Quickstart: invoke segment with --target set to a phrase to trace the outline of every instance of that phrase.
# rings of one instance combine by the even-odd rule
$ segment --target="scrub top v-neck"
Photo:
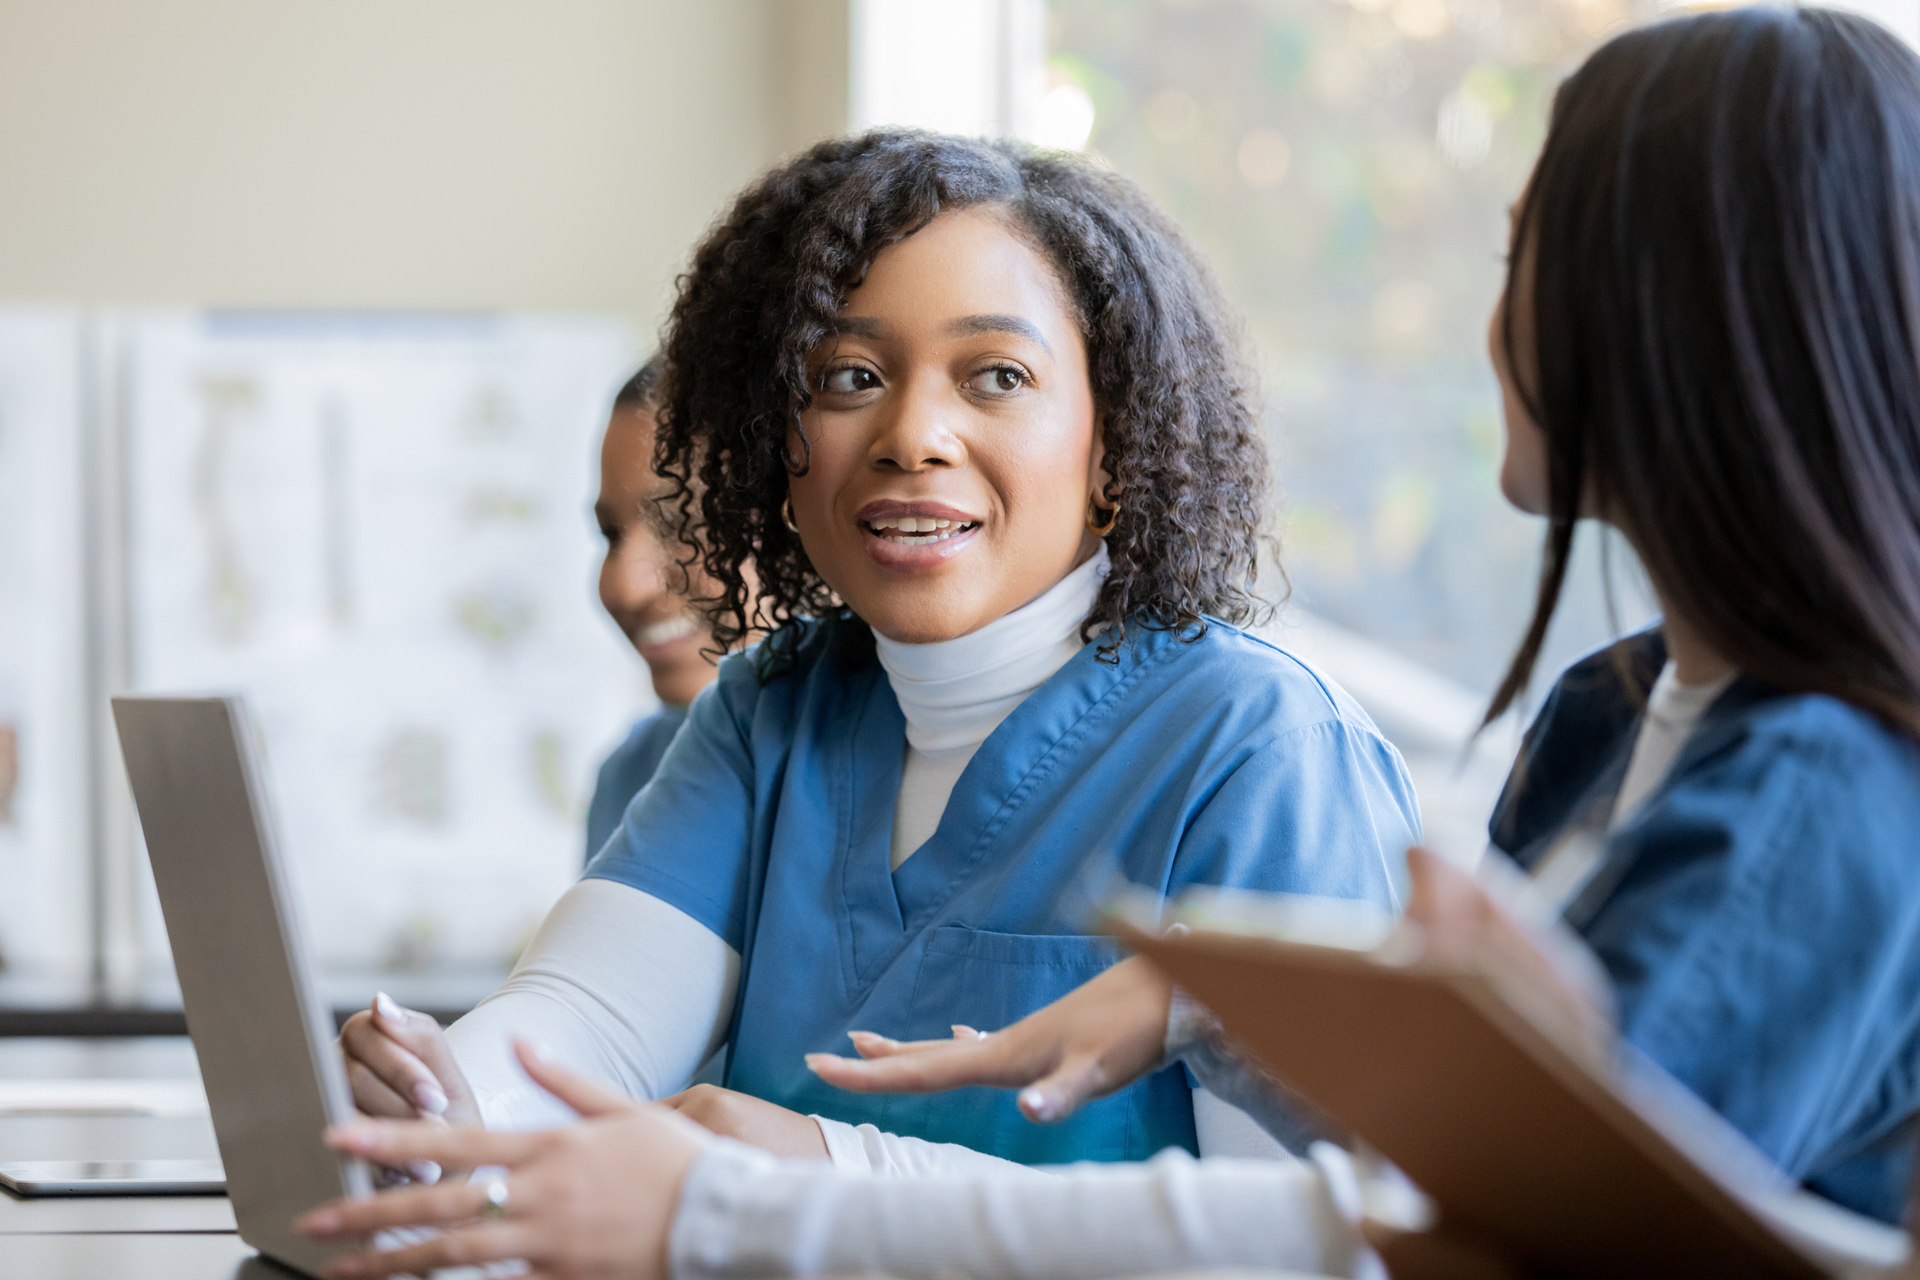
[[[905,722],[863,623],[842,619],[797,626],[777,666],[767,645],[723,661],[718,681],[696,699],[685,726],[587,875],[628,884],[680,908],[742,955],[726,1084],[799,1111],[977,1149],[1026,1163],[1142,1159],[1171,1144],[1194,1148],[1189,1086],[1178,1068],[1158,1073],[1052,1127],[1027,1123],[1006,1090],[973,1089],[920,1097],[851,1095],[826,1086],[804,1068],[804,1053],[847,1049],[846,1033],[860,1028],[909,1039],[946,1037],[953,1022],[989,1029],[1007,1025],[1084,983],[1118,958],[1108,942],[1084,933],[1094,902],[1119,878],[1161,893],[1202,885],[1361,898],[1392,906],[1407,846],[1419,838],[1416,800],[1399,756],[1349,698],[1288,654],[1218,621],[1197,639],[1134,626],[1109,662],[1089,644],[1014,710],[981,745],[956,782],[935,833],[893,874],[888,855],[905,740]]]

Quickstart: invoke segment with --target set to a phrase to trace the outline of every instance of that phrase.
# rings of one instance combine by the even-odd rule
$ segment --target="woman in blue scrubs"
[[[1419,835],[1415,797],[1397,754],[1346,695],[1287,653],[1248,634],[1266,494],[1265,455],[1230,323],[1205,270],[1169,223],[1127,182],[1075,158],[915,133],[885,132],[819,145],[750,188],[697,251],[669,322],[655,464],[677,489],[723,648],[755,629],[768,639],[726,660],[617,832],[551,916],[506,987],[442,1039],[426,1020],[390,1005],[357,1016],[342,1035],[363,1109],[501,1126],[539,1123],[538,1096],[504,1051],[511,1034],[541,1039],[560,1059],[644,1098],[671,1095],[715,1046],[729,1049],[725,1088],[677,1097],[686,1112],[778,1152],[900,1168],[944,1142],[1027,1163],[1144,1158],[1167,1146],[1198,1147],[1193,1089],[1179,1068],[1153,1075],[1050,1129],[1028,1125],[1005,1094],[983,1089],[936,1099],[861,1097],[825,1088],[803,1061],[868,1026],[945,1035],[951,1019],[1002,1027],[1058,998],[1114,962],[1108,944],[1085,934],[1091,904],[1119,879],[1163,893],[1203,885],[1341,896],[1394,907],[1403,851]]]

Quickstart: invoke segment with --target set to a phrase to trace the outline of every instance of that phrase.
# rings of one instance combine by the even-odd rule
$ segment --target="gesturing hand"
[[[851,1091],[877,1093],[923,1093],[980,1085],[1022,1089],[1017,1103],[1028,1119],[1038,1123],[1059,1122],[1089,1100],[1111,1094],[1156,1067],[1163,1056],[1172,983],[1142,957],[1132,957],[1114,966],[1057,1001],[990,1036],[959,1027],[952,1041],[899,1042],[867,1032],[851,1033],[859,1061],[828,1054],[807,1055],[807,1065],[826,1082]]]
[[[327,1267],[327,1277],[373,1277],[514,1259],[526,1260],[540,1277],[653,1280],[666,1275],[669,1232],[685,1176],[712,1136],[667,1108],[636,1103],[538,1058],[526,1045],[515,1049],[532,1079],[582,1115],[581,1123],[541,1132],[501,1133],[415,1121],[369,1121],[329,1132],[327,1141],[336,1149],[396,1167],[427,1159],[449,1167],[504,1166],[506,1177],[488,1182],[451,1182],[384,1192],[370,1198],[338,1200],[298,1219],[296,1229],[317,1240],[364,1239],[394,1228],[437,1228],[442,1234],[421,1243],[342,1256]]]

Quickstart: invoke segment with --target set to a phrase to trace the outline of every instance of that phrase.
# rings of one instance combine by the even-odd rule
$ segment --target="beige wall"
[[[0,300],[393,308],[615,309],[654,324],[689,245],[731,191],[782,152],[845,126],[847,0],[12,0],[0,0]]]

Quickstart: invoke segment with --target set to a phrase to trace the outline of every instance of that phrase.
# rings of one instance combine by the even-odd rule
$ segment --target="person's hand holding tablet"
[[[536,1132],[498,1133],[417,1120],[371,1120],[327,1133],[330,1147],[382,1164],[401,1168],[429,1161],[448,1167],[485,1167],[503,1171],[495,1178],[394,1189],[369,1198],[338,1200],[302,1216],[295,1227],[316,1240],[366,1239],[395,1228],[437,1227],[440,1235],[393,1249],[372,1248],[339,1258],[324,1273],[330,1277],[375,1277],[520,1258],[542,1276],[664,1277],[669,1232],[685,1177],[713,1136],[665,1106],[637,1103],[545,1061],[522,1041],[515,1050],[531,1079],[582,1115],[580,1124]]]

